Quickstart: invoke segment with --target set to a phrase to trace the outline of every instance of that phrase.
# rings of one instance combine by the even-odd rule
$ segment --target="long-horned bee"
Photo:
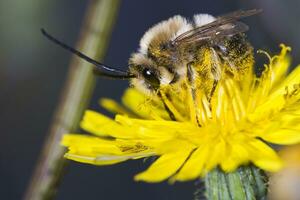
[[[155,25],[145,33],[140,42],[140,46],[137,52],[133,53],[129,61],[129,66],[128,71],[122,71],[109,67],[90,58],[78,51],[68,46],[55,38],[42,29],[42,33],[49,39],[59,45],[91,63],[95,65],[94,70],[96,74],[106,77],[125,79],[130,79],[131,84],[138,89],[147,92],[159,94],[159,90],[162,86],[179,84],[182,81],[187,79],[192,86],[192,90],[198,89],[202,89],[208,97],[212,95],[222,75],[227,74],[238,79],[250,69],[254,62],[253,57],[253,48],[247,40],[244,32],[248,31],[248,25],[238,21],[242,18],[254,15],[260,12],[260,10],[255,9],[244,11],[241,10],[217,17],[206,14],[201,14],[195,15],[192,22],[183,17],[178,15]]]

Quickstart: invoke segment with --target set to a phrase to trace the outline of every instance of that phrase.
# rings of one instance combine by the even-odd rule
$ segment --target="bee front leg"
[[[167,112],[169,116],[172,121],[176,121],[176,119],[174,113],[172,113],[172,112],[165,102],[163,97],[160,91],[159,90],[158,95],[162,101],[165,109]]]

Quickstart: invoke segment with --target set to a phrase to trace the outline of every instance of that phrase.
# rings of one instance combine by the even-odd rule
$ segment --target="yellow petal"
[[[81,123],[81,128],[98,136],[109,136],[117,138],[132,138],[134,134],[134,130],[133,132],[130,128],[124,128],[126,127],[122,126],[115,121],[106,116],[96,112],[95,111],[87,110],[84,115],[83,119]]]
[[[250,154],[250,159],[255,165],[264,170],[270,171],[274,172],[279,170],[283,167],[282,162],[274,150],[267,145],[261,141],[255,139],[252,141],[247,142],[249,143],[245,143],[245,146],[248,150]]]
[[[118,157],[116,160],[116,158],[104,161],[99,162],[96,157],[80,155],[76,154],[67,153],[63,156],[66,158],[75,161],[83,163],[91,164],[96,165],[110,165],[122,162],[127,160],[127,158]]]
[[[64,146],[68,147],[68,151],[65,155],[66,158],[80,162],[98,165],[105,165],[112,164],[124,161],[130,159],[138,159],[143,157],[147,157],[155,155],[151,147],[146,146],[139,142],[132,140],[107,140],[95,137],[75,134],[69,134],[63,136],[62,143]]]
[[[161,156],[145,171],[136,175],[134,178],[137,181],[155,182],[159,182],[164,180],[176,173],[176,172],[182,165],[188,157],[191,151],[192,150],[181,150],[183,151],[178,151],[174,153],[165,154]]]
[[[156,115],[160,116],[165,119],[169,119],[169,115],[168,114],[165,110],[160,100],[156,100],[157,96],[147,96],[144,94],[133,88],[130,88],[126,90],[124,96],[123,94],[122,100],[123,104],[130,110],[142,118],[147,119],[153,119],[152,115]]]
[[[69,152],[75,154],[75,153],[88,155],[93,156],[100,154],[117,154],[115,155],[122,154],[122,153],[118,147],[117,146],[118,143],[114,141],[106,140],[91,136],[82,135],[76,134],[67,134],[63,136],[61,143],[65,146],[69,148]]]
[[[132,116],[133,118],[133,114],[130,112],[125,108],[112,99],[106,98],[101,98],[99,102],[102,107],[109,111],[113,113],[126,115],[128,116]]]
[[[300,142],[300,129],[280,129],[278,130],[273,130],[273,131],[269,133],[265,133],[260,136],[263,139],[269,142],[276,144],[286,145],[295,144]]]
[[[270,82],[271,88],[275,87],[283,81],[286,76],[286,75],[288,72],[288,71],[291,61],[290,57],[286,54],[292,49],[290,47],[286,46],[283,44],[281,44],[280,47],[281,47],[281,51],[279,55],[276,55],[271,58],[268,53],[264,52],[268,57],[270,59],[270,63],[269,66],[266,67],[266,70],[269,70],[269,77],[265,77],[268,78]]]
[[[153,156],[156,154],[153,152],[144,152],[140,153],[137,153],[125,155],[119,155],[101,154],[93,156],[84,154],[76,153],[66,153],[64,156],[64,157],[78,162],[96,165],[109,165],[118,163],[131,159],[138,159]]]
[[[298,66],[292,71],[284,81],[279,84],[265,101],[265,102],[257,107],[255,111],[258,115],[266,116],[265,112],[266,113],[268,114],[271,112],[275,111],[279,111],[284,106],[286,102],[285,95],[287,90],[291,91],[295,85],[299,84],[300,80],[300,66]]]
[[[200,174],[205,173],[203,170],[204,167],[208,157],[210,156],[210,152],[211,152],[207,145],[206,146],[200,147],[192,153],[191,157],[188,159],[182,168],[172,179],[180,181],[185,181],[193,179],[200,176]]]
[[[196,147],[197,146],[193,144],[188,141],[182,139],[174,138],[175,139],[165,141],[161,141],[160,145],[157,145],[155,149],[158,154],[164,154],[175,153],[178,151],[190,151]]]
[[[233,155],[229,153],[228,148],[228,144],[220,137],[219,139],[215,139],[212,143],[212,140],[209,145],[210,149],[211,152],[209,156],[206,161],[205,169],[205,173],[207,173],[217,166],[218,165],[222,163],[226,156],[231,156]],[[206,174],[202,174],[203,177]],[[213,149],[215,150],[211,151]]]
[[[227,149],[227,156],[226,153],[221,163],[221,167],[225,172],[229,172],[233,171],[240,165],[247,163],[249,160],[250,155],[249,154],[248,150],[245,148],[243,143],[237,142],[238,143],[233,142],[232,144],[227,146],[226,151]]]
[[[271,62],[275,62],[274,65],[273,67],[272,65],[272,76],[271,78],[272,82],[272,86],[275,87],[283,80],[288,72],[288,71],[291,61],[290,57],[286,56],[286,51],[289,50],[285,48],[285,49],[282,55],[280,55],[277,57],[275,57],[276,59],[273,58]]]
[[[118,115],[117,115],[115,120],[125,127],[130,127],[136,132],[138,137],[145,138],[153,138],[168,139],[173,138],[179,135],[180,134],[186,134],[195,130],[200,129],[194,125],[190,123],[182,123],[174,121],[160,120],[149,120],[133,119],[126,116]]]

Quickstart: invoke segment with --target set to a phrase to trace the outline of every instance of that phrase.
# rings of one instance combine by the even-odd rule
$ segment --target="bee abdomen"
[[[254,63],[253,51],[253,47],[250,44],[246,39],[244,34],[239,34],[234,36],[233,36],[225,40],[220,44],[218,44],[219,53],[227,69],[228,70],[232,73],[237,76],[242,75],[248,72],[252,67]]]

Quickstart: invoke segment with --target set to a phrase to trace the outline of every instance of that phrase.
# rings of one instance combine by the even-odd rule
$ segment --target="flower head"
[[[136,175],[134,180],[141,180],[149,182],[158,182],[168,179],[172,181],[184,181],[193,179],[204,175],[217,166],[227,172],[235,170],[238,166],[251,163],[262,169],[270,171],[277,171],[282,167],[282,163],[276,152],[270,147],[269,143],[285,145],[296,143],[300,141],[300,67],[295,68],[288,76],[289,58],[286,54],[289,48],[282,45],[282,49],[280,54],[270,59],[270,64],[266,65],[261,76],[256,76],[254,72],[245,74],[241,81],[225,75],[219,82],[212,97],[208,100],[207,96],[199,90],[193,96],[190,86],[187,81],[176,87],[168,86],[160,90],[161,95],[149,97],[132,88],[127,90],[123,98],[124,107],[108,99],[102,100],[102,105],[110,110],[118,112],[114,120],[94,111],[86,111],[81,126],[85,130],[94,134],[94,136],[71,134],[64,135],[62,143],[69,148],[65,157],[72,160],[97,165],[106,165],[118,163],[131,159],[136,159],[154,156],[158,156],[157,160],[145,171]],[[170,119],[171,112],[176,121]]]

